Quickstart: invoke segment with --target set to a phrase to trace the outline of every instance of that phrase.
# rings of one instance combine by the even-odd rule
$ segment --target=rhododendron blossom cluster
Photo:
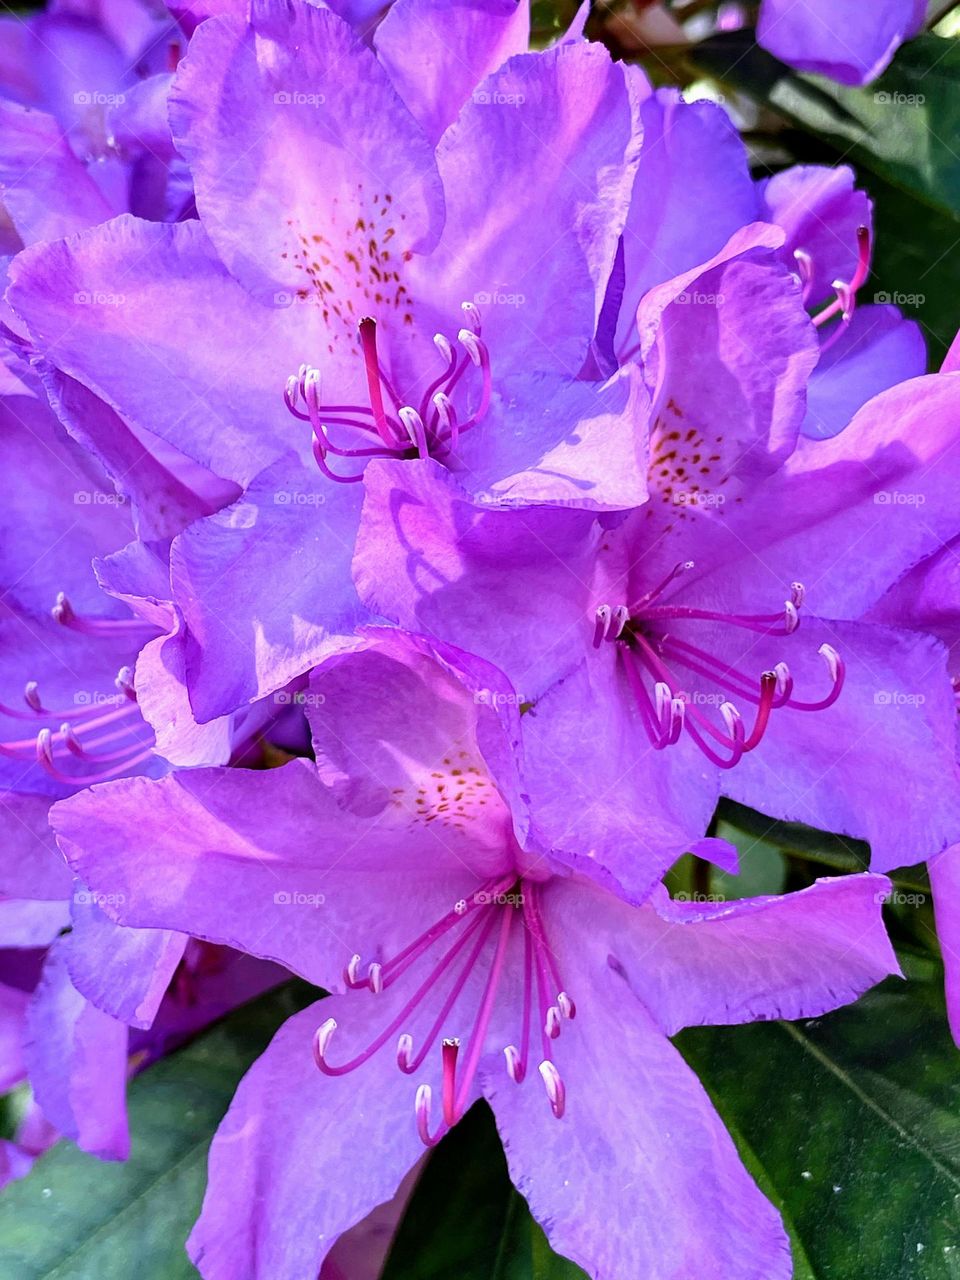
[[[692,99],[596,41],[588,6],[544,34],[522,0],[400,0],[385,6],[306,0],[179,0],[167,10],[73,0],[0,24],[0,191],[5,282],[0,400],[6,500],[0,508],[0,1081],[22,1101],[0,1148],[0,1183],[28,1187],[67,1140],[102,1160],[138,1158],[132,1099],[225,1015],[241,1028],[250,1007],[280,1010],[295,976],[313,988],[245,1071],[216,1130],[186,1252],[205,1280],[376,1280],[437,1160],[478,1107],[493,1116],[510,1180],[555,1251],[595,1280],[789,1280],[798,1254],[791,1216],[674,1039],[683,1029],[820,1019],[902,972],[883,914],[900,868],[928,863],[946,972],[947,1019],[960,1038],[960,816],[957,753],[960,359],[932,371],[918,318],[870,292],[883,225],[848,164],[782,164],[762,172],[723,105]],[[922,25],[924,5],[762,1],[756,14],[721,5],[716,28],[737,31],[756,16],[758,44],[792,67],[858,86],[875,78]],[[779,886],[759,880],[730,815],[751,810],[766,829],[834,833],[865,851],[859,865],[795,858]]]

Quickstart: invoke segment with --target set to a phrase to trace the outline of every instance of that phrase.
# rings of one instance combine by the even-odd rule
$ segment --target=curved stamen
[[[463,426],[463,431],[480,422],[488,410],[492,392],[492,382],[489,352],[483,340],[471,330],[461,329],[458,334],[458,339],[466,350],[473,364],[481,371],[482,383],[480,404],[468,420]]]
[[[482,329],[482,318],[478,307],[471,301],[465,301],[461,303],[461,309],[464,314],[464,318],[475,335],[480,337]]]
[[[818,328],[839,314],[841,318],[840,323],[822,345],[821,351],[827,350],[842,334],[848,326],[855,310],[857,293],[866,280],[869,273],[870,255],[871,244],[869,230],[864,224],[857,228],[858,257],[854,273],[849,282],[838,280],[831,282],[836,298],[811,319],[813,323]]]
[[[417,1130],[425,1145],[433,1145],[461,1118],[469,1104],[512,948],[511,935],[518,905],[524,921],[523,986],[520,1045],[506,1045],[503,1051],[509,1076],[519,1084],[526,1076],[533,1011],[533,984],[537,983],[543,1045],[542,1061],[551,1062],[551,1043],[560,1033],[561,1025],[576,1016],[576,1006],[563,985],[540,915],[538,884],[517,879],[515,873],[493,879],[469,898],[460,899],[449,912],[390,960],[370,963],[365,980],[360,978],[361,955],[351,955],[344,972],[348,987],[384,990],[461,920],[467,924],[393,1019],[368,1045],[345,1064],[330,1063],[330,1049],[337,1023],[333,1018],[325,1020],[314,1034],[313,1051],[318,1070],[329,1076],[341,1076],[361,1066],[395,1036],[397,1068],[408,1075],[419,1069],[462,995],[485,949],[494,941],[483,991],[462,1059],[460,1038],[447,1035],[441,1040],[443,1115],[436,1131],[431,1131],[432,1089],[424,1083],[417,1089],[415,1106]],[[417,1053],[412,1032],[402,1028],[451,969],[455,974]],[[562,1084],[553,1090],[554,1114],[562,1114]],[[556,985],[556,1000],[551,1003],[546,992],[551,976]],[[512,885],[521,891],[505,899],[502,891]]]
[[[472,935],[472,931],[468,931],[449,949],[396,1016],[368,1047],[346,1063],[338,1066],[331,1065],[326,1058],[332,1031],[326,1033],[321,1043],[319,1031],[315,1037],[314,1054],[317,1066],[325,1075],[338,1076],[348,1074],[366,1062],[386,1043],[398,1034],[425,997],[448,969]],[[485,922],[481,916],[477,920],[481,926],[482,942],[487,941],[496,919],[492,917]],[[479,954],[479,946],[475,954]]]
[[[459,426],[456,411],[452,401],[445,392],[439,391],[432,396],[432,403],[435,409],[440,430],[437,434],[438,443],[444,446],[451,452],[455,452],[459,441]]]
[[[43,729],[38,733],[36,745],[36,755],[37,761],[51,777],[66,785],[86,787],[95,783],[112,779],[134,768],[152,757],[153,753],[152,746],[125,753],[117,753],[102,758],[109,761],[115,756],[119,757],[116,762],[105,769],[92,773],[72,775],[63,772],[55,763],[53,755],[53,735],[49,729]]]
[[[462,970],[447,996],[433,1024],[429,1030],[417,1055],[412,1057],[408,1056],[405,1063],[400,1062],[401,1041],[408,1043],[409,1053],[413,1053],[413,1038],[407,1033],[403,1034],[398,1042],[398,1064],[403,1071],[408,1074],[418,1070],[427,1057],[454,1005],[463,990],[492,931],[493,924],[490,920],[481,929],[482,917],[478,916],[468,929],[465,936],[458,945],[458,952],[473,935],[479,934],[474,948],[464,965]]]
[[[115,687],[132,702],[137,703],[137,697],[134,685],[135,674],[132,668],[125,665],[120,668],[114,681]]]
[[[661,596],[666,589],[679,577],[693,569],[695,565],[695,561],[689,560],[675,565],[662,581],[652,589],[644,594],[628,611],[631,614],[637,614],[647,605]]]
[[[76,613],[65,593],[61,591],[57,595],[55,604],[51,609],[51,615],[58,624],[78,632],[94,636],[107,637],[137,635],[144,634],[151,637],[159,634],[159,629],[152,625],[136,618],[122,619],[103,619],[84,616]]]
[[[428,414],[428,409],[436,393],[454,374],[457,364],[457,356],[449,340],[442,333],[436,333],[433,339],[435,345],[445,363],[444,371],[429,384],[421,399],[421,416],[426,418]]]

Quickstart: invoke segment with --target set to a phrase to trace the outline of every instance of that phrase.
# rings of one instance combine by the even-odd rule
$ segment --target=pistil
[[[472,303],[462,303],[466,325],[458,331],[457,340],[462,351],[459,357],[449,339],[442,334],[434,335],[434,343],[443,363],[443,371],[430,382],[417,405],[403,401],[391,382],[381,360],[377,343],[377,321],[365,316],[357,327],[368,398],[368,404],[323,404],[320,395],[321,371],[303,364],[298,373],[287,379],[283,398],[288,409],[299,420],[311,423],[313,453],[319,469],[332,481],[352,484],[362,479],[362,470],[342,473],[331,468],[328,457],[356,460],[362,467],[369,458],[431,457],[444,461],[456,452],[461,436],[486,417],[492,397],[492,377],[489,351],[481,335],[480,313]],[[480,396],[475,410],[462,420],[452,399],[455,390],[470,367],[480,372]],[[332,438],[331,429],[355,433],[356,446],[346,446]]]

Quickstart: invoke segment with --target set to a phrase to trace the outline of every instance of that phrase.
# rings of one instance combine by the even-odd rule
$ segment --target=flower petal
[[[272,302],[278,291],[322,288],[331,307],[330,341],[354,340],[353,325],[370,306],[364,302],[368,281],[359,264],[383,266],[383,249],[389,240],[388,258],[400,261],[406,252],[435,242],[442,219],[443,199],[433,151],[374,56],[336,14],[296,0],[252,0],[249,25],[218,17],[201,25],[178,72],[170,97],[170,119],[176,145],[192,171],[200,215],[228,270],[262,300]]]
[[[596,1280],[619,1280],[626,1275],[661,1280],[681,1276],[689,1280],[788,1280],[792,1272],[789,1245],[778,1215],[752,1181],[700,1083],[617,974],[601,968],[577,1002],[577,1016],[554,1043],[555,1060],[566,1089],[566,1114],[555,1120],[535,1072],[518,1087],[502,1072],[484,1079],[484,1092],[494,1110],[512,1179],[545,1230],[553,1248],[582,1267]]]
[[[177,771],[154,786],[142,779],[123,779],[81,793],[51,810],[51,822],[69,861],[110,917],[128,926],[179,931],[275,961],[329,989],[342,986],[344,968],[355,951],[368,959],[404,947],[486,877],[470,870],[471,843],[437,834],[412,811],[406,824],[357,818],[341,808],[321,783],[312,762],[298,760],[274,770],[198,769]]]
[[[345,1058],[374,1038],[390,1018],[383,1005],[391,993],[365,1001],[355,996],[325,998],[289,1019],[244,1078],[212,1143],[204,1208],[187,1244],[190,1257],[206,1280],[233,1280],[240,1275],[299,1280],[316,1275],[324,1258],[339,1237],[378,1205],[391,1199],[406,1173],[424,1153],[414,1125],[415,1082],[399,1071],[388,1048],[358,1072],[337,1078],[323,1077],[314,1064],[311,1041],[318,1026],[331,1016],[339,1023],[334,1043]]]
[[[174,542],[171,555],[172,590],[188,630],[184,638],[184,668],[193,710],[201,724],[269,694],[309,669],[368,616],[358,598],[349,574],[361,504],[360,485],[331,482],[313,465],[305,466],[290,454],[257,476],[237,503],[185,530]]]
[[[378,58],[402,98],[432,143],[436,143],[481,81],[513,55],[527,51],[530,25],[529,8],[522,0],[482,0],[478,3],[446,0],[396,0],[376,30],[373,44]]]
[[[737,1024],[749,1021],[814,1017],[851,1002],[883,978],[901,972],[883,925],[882,907],[891,887],[885,876],[866,874],[820,879],[807,889],[777,897],[703,903],[671,900],[662,889],[640,912],[606,900],[599,904],[590,939],[598,955],[612,954],[631,988],[668,1036],[685,1026]],[[563,887],[570,905],[573,888]]]
[[[61,939],[50,948],[40,983],[32,999],[28,1013],[27,1067],[35,1096],[46,1118],[64,1135],[74,1140],[81,1149],[108,1159],[125,1159],[130,1150],[125,1105],[127,1062],[127,1028],[86,1001],[70,982]]]

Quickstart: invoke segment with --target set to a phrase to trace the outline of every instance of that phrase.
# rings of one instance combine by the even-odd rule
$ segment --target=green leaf
[[[795,1243],[798,1276],[814,1280],[953,1280],[960,1274],[960,1059],[947,1031],[939,965],[927,958],[905,957],[911,981],[891,979],[850,1008],[806,1023],[759,1023],[744,1027],[689,1029],[676,1042],[705,1085],[755,1177],[783,1211]]]
[[[0,1276],[26,1280],[173,1280],[197,1276],[184,1251],[184,1242],[199,1210],[205,1183],[207,1147],[240,1079],[285,1019],[318,995],[304,983],[292,983],[236,1011],[185,1048],[158,1062],[131,1082],[128,1092],[132,1153],[127,1163],[104,1163],[63,1142],[39,1159],[27,1177],[7,1187],[0,1199]]]
[[[523,1199],[512,1186],[493,1118],[485,1103],[478,1103],[434,1150],[417,1185],[390,1252],[381,1280],[532,1280],[585,1280],[582,1270],[553,1253]]]
[[[762,847],[772,846],[793,857],[818,863],[836,872],[856,872],[868,869],[870,858],[869,846],[865,842],[841,835],[823,832],[803,824],[772,819],[756,811],[729,799],[721,798],[715,818],[718,830],[724,829],[724,838],[734,840],[743,855],[744,848],[749,848],[749,840]],[[739,833],[735,838],[730,833],[734,830]]]
[[[792,122],[826,139],[841,153],[951,217],[960,219],[960,156],[955,142],[960,128],[960,44],[928,33],[902,46],[888,70],[868,87],[850,88],[818,76],[799,75],[755,45],[748,31],[719,35],[696,46],[690,57],[695,66],[764,102]]]
[[[861,89],[846,88],[820,78],[801,76],[752,43],[748,32],[715,37],[695,46],[690,59],[698,72],[705,72],[772,108],[800,130],[778,132],[774,141],[798,163],[856,164],[859,184],[867,189],[875,204],[875,240],[871,278],[861,295],[861,302],[890,302],[922,326],[927,342],[932,370],[940,364],[957,331],[960,260],[955,252],[960,212],[960,162],[952,131],[960,100],[960,44],[928,35],[905,45],[886,74],[872,85]],[[944,99],[953,105],[949,114],[942,110]]]

